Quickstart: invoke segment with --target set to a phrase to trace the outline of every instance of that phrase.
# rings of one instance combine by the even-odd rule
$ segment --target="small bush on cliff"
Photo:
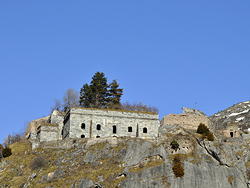
[[[172,149],[174,149],[176,151],[179,147],[179,145],[177,141],[175,140],[173,140],[170,144]]]
[[[7,147],[6,147],[2,150],[2,154],[4,158],[11,156],[12,154],[11,148]]]
[[[207,139],[210,141],[214,141],[214,136],[212,132],[209,132],[207,135]]]
[[[38,156],[36,157],[31,161],[30,166],[31,169],[34,170],[42,167],[45,166],[46,163],[44,158],[42,156]]]
[[[175,174],[176,177],[178,177],[182,178],[184,175],[184,168],[182,166],[180,159],[181,158],[177,155],[174,159],[174,161],[173,159],[174,164],[172,169],[174,174]]]
[[[197,133],[204,135],[207,135],[209,133],[209,129],[202,123],[200,123],[197,129]]]

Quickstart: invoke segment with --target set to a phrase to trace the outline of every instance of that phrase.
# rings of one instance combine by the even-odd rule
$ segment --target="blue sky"
[[[83,84],[90,82],[92,77],[97,71],[104,72],[110,83],[115,78],[124,90],[122,102],[141,101],[146,104],[158,107],[160,111],[160,118],[171,113],[182,113],[181,107],[189,107],[194,108],[197,101],[197,108],[209,116],[236,103],[249,100],[250,36],[250,1],[215,0],[205,1],[182,0],[176,1],[165,0],[147,1],[126,1],[122,0],[116,1],[78,1],[48,1],[0,1],[0,61],[1,65],[0,84],[0,100],[1,104],[0,113],[1,123],[0,144],[7,135],[20,130],[27,122],[50,114],[50,109],[55,98],[62,98],[63,93],[70,87],[79,91]]]

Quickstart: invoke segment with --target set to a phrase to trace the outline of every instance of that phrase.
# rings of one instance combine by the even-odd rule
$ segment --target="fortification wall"
[[[46,141],[59,140],[57,139],[58,137],[58,127],[56,126],[40,126],[37,134],[37,138],[38,138],[40,142]]]
[[[166,116],[165,116],[161,122],[161,124],[166,125],[178,125],[183,127],[187,129],[189,129],[196,130],[200,123],[202,123],[209,127],[209,120],[206,115],[200,114],[170,114]]]
[[[91,109],[77,108],[72,108],[70,112],[66,118],[64,122],[65,126],[65,130],[63,130],[64,136],[62,137],[79,138],[94,138],[99,137],[118,136],[116,137],[127,136],[145,138],[158,137],[159,119],[159,114],[129,112],[106,110]]]

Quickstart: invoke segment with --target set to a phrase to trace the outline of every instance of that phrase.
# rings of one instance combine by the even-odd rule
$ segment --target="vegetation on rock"
[[[200,123],[197,129],[197,133],[201,134],[206,135],[209,133],[209,129],[202,123]]]
[[[44,158],[45,157],[43,157],[39,155],[40,156],[37,156],[32,160],[30,164],[30,168],[33,170],[38,169],[44,166],[45,166],[46,162]]]
[[[214,141],[214,136],[212,132],[209,132],[207,135],[207,139],[210,141]]]
[[[176,140],[172,140],[172,142],[170,143],[172,150],[173,148],[176,152],[179,147],[179,145],[177,141]]]
[[[2,150],[2,154],[4,158],[8,157],[12,155],[12,151],[11,148],[9,148],[8,146],[6,147]]]
[[[172,169],[175,176],[178,177],[182,178],[184,175],[184,168],[182,166],[181,161],[179,155],[176,155],[173,161],[174,163],[174,164]]]

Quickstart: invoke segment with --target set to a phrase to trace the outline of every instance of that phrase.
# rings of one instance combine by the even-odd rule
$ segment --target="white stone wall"
[[[54,125],[58,125],[58,129],[57,140],[63,139],[62,138],[62,133],[63,125],[64,117],[64,113],[57,110],[54,110],[52,113],[50,118],[50,122],[49,123]]]
[[[39,128],[38,137],[40,142],[47,141],[57,140],[58,127],[52,126],[42,126]]]
[[[64,136],[62,137],[67,137],[67,132],[70,138],[81,138],[82,134],[86,138],[90,138],[90,130],[92,124],[92,138],[96,138],[98,136],[102,137],[113,136],[121,137],[122,136],[127,136],[136,137],[137,129],[138,124],[138,137],[143,138],[153,138],[158,136],[159,120],[159,114],[139,113],[129,112],[102,110],[92,109],[72,108],[69,115],[69,119],[64,122],[64,131],[63,129]],[[116,126],[116,134],[113,133],[113,126]],[[85,129],[81,129],[81,125],[83,122],[85,125]],[[132,132],[128,132],[128,127],[132,127]],[[143,128],[147,128],[147,133],[143,133]],[[98,123],[101,127],[101,130],[97,130]]]

